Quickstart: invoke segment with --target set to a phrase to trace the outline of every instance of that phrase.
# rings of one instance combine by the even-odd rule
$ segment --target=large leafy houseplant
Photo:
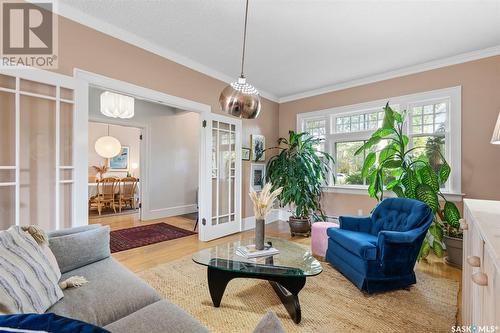
[[[321,195],[322,191],[321,187],[328,181],[328,174],[331,170],[334,161],[331,155],[318,149],[322,140],[311,136],[307,133],[297,133],[290,130],[288,138],[278,138],[278,147],[272,147],[265,150],[277,149],[278,153],[269,159],[267,164],[266,181],[273,183],[273,190],[282,187],[283,189],[278,198],[282,207],[288,205],[293,207],[293,218],[310,220],[311,216],[313,220],[326,219],[320,203]]]
[[[364,151],[368,151],[362,169],[362,177],[369,179],[368,194],[379,201],[383,199],[384,191],[392,191],[399,197],[416,199],[428,204],[436,215],[420,251],[419,258],[425,258],[431,250],[439,257],[444,255],[444,234],[454,237],[461,237],[459,226],[460,212],[454,203],[447,200],[441,191],[442,186],[446,183],[452,170],[445,160],[440,150],[443,140],[440,136],[433,139],[429,139],[424,147],[415,147],[409,148],[409,138],[403,131],[406,112],[399,113],[395,111],[387,104],[384,108],[385,115],[382,127],[373,133],[371,137],[356,151],[355,155],[359,155]],[[418,155],[419,150],[426,153]]]

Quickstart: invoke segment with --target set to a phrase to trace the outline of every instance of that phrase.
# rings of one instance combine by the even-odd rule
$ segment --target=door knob
[[[470,266],[475,267],[480,267],[480,263],[481,261],[480,257],[476,256],[471,256],[467,257],[467,262]]]
[[[464,220],[463,218],[459,220],[460,225],[460,229],[463,230],[468,230],[468,225],[466,221],[465,222],[465,218]]]
[[[488,276],[484,273],[479,272],[472,275],[472,281],[478,285],[481,286],[487,286],[488,284]]]

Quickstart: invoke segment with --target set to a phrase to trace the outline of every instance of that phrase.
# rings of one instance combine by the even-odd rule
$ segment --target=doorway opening
[[[111,122],[99,122],[89,121],[88,167],[89,179],[88,185],[89,209],[89,219],[135,214],[137,219],[141,220],[140,171],[140,159],[142,128],[128,126],[116,125]],[[118,154],[111,158],[105,158],[97,152],[98,139],[108,136],[117,139],[121,146]],[[113,197],[109,196],[109,200],[102,200],[99,196],[105,193],[105,185],[111,190]]]
[[[107,92],[128,96],[124,92],[109,89],[105,87],[90,85],[88,93],[89,99],[88,143],[89,205],[89,223],[97,223],[109,225],[115,230],[158,223],[165,223],[182,229],[197,230],[198,210],[199,157],[200,145],[200,117],[198,113],[176,108],[138,96],[133,96],[134,101],[133,116],[126,119],[110,117],[102,112],[101,96]],[[99,155],[98,140],[104,136],[117,140],[122,148],[116,157],[105,158]],[[125,180],[132,184],[133,192],[124,197]],[[112,194],[103,200],[105,185]]]
[[[92,88],[105,90],[125,95],[154,105],[168,108],[176,116],[172,119],[181,119],[185,117],[197,117],[197,124],[188,126],[173,125],[171,131],[162,129],[163,133],[182,129],[181,133],[169,139],[151,140],[150,134],[157,121],[149,121],[150,127],[140,123],[135,116],[130,119],[113,118],[113,124],[142,128],[143,139],[141,148],[140,177],[141,218],[145,221],[130,221],[131,225],[152,223],[169,213],[173,216],[188,215],[198,211],[198,239],[206,241],[241,231],[241,145],[242,119],[212,113],[210,105],[197,102],[86,71],[75,69],[76,88],[75,93],[75,125],[79,139],[75,143],[75,187],[74,204],[77,220],[74,226],[88,224],[88,153],[88,120],[97,121],[89,111],[92,109],[89,95]],[[182,204],[172,207],[161,207],[154,205],[155,200],[161,200],[165,196],[184,197],[177,192],[185,186],[176,176],[172,184],[164,185],[161,190],[170,192],[154,195],[150,185],[154,183],[161,183],[162,177],[170,174],[162,163],[153,163],[150,159],[153,155],[153,146],[164,148],[169,145],[176,147],[186,142],[185,136],[190,127],[197,128],[198,142],[197,149],[178,149],[180,155],[159,153],[160,157],[167,161],[169,167],[176,166],[175,170],[190,170],[188,166],[197,165],[197,172],[191,171],[186,181],[197,183],[197,191],[191,191],[190,198],[196,198],[192,204]],[[178,164],[177,160],[192,153],[197,156],[197,161],[187,165]],[[195,228],[196,221],[191,219],[189,227]],[[98,112],[97,117],[106,117]],[[157,174],[150,170],[157,168]]]

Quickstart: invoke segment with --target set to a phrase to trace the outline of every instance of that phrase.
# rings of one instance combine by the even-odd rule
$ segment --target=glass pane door
[[[209,178],[207,182],[206,201],[211,202],[205,211],[201,210],[203,216],[200,232],[200,239],[205,240],[217,238],[222,236],[240,231],[241,223],[241,121],[227,117],[210,114],[204,125],[205,149],[210,153],[205,168],[210,171],[203,176]]]
[[[13,70],[1,70],[0,75],[0,139],[4,145],[0,152],[0,214],[2,218],[0,224],[0,231],[14,225],[23,225],[36,224],[47,230],[51,230],[72,226],[73,216],[73,196],[72,192],[73,180],[73,88],[61,85],[57,80],[63,77],[41,71],[25,72]]]

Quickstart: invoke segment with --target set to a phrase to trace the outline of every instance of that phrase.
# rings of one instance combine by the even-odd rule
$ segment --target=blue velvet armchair
[[[414,268],[419,251],[428,229],[433,221],[434,215],[429,206],[417,200],[400,198],[389,198],[382,201],[375,209],[370,217],[351,217],[343,216],[339,218],[341,228],[330,228],[326,231],[329,237],[326,259],[331,264],[359,288],[369,293],[399,289],[416,283]]]

